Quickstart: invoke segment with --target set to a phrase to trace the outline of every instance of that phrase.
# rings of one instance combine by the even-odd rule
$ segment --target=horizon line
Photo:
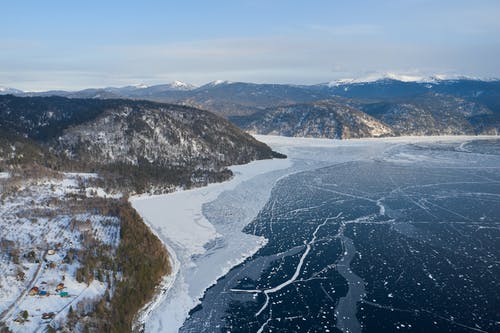
[[[25,90],[9,85],[0,85],[0,93],[10,90],[14,90],[14,93],[40,93],[56,91],[71,92],[78,92],[86,90],[95,90],[118,89],[128,88],[145,89],[165,85],[184,87],[188,87],[184,91],[194,90],[202,87],[211,85],[213,86],[225,84],[245,84],[268,85],[305,86],[319,86],[324,85],[332,87],[340,85],[355,84],[372,83],[380,81],[396,81],[404,83],[434,83],[442,81],[453,81],[462,80],[491,82],[500,81],[500,77],[485,77],[457,74],[439,74],[427,75],[397,74],[389,72],[388,73],[367,75],[350,78],[334,79],[334,80],[308,84],[304,83],[288,83],[266,82],[239,81],[223,80],[213,80],[203,84],[198,85],[179,80],[174,80],[169,82],[152,84],[142,83],[135,83],[119,86],[111,85],[107,86],[72,89],[59,88],[36,90]],[[177,89],[182,91],[182,88]]]

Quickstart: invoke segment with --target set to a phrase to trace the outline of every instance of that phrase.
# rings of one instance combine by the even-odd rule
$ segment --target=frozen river
[[[204,247],[189,251],[168,232],[168,222],[149,217],[148,221],[174,249],[180,261],[181,285],[175,286],[147,320],[146,331],[177,331],[165,326],[172,321],[172,309],[179,304],[189,304],[190,316],[184,322],[185,310],[176,321],[182,332],[398,332],[404,331],[433,332],[499,332],[500,220],[500,141],[470,138],[410,138],[340,141],[258,137],[291,157],[287,163],[261,170],[214,194],[199,204],[204,226],[210,228]],[[179,292],[185,297],[184,303],[179,302]],[[217,282],[202,294],[219,277]]]

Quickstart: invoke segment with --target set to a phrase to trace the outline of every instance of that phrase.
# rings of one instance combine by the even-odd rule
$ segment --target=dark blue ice
[[[406,144],[395,147],[377,158],[332,165],[292,175],[278,182],[269,201],[253,222],[245,228],[245,232],[264,236],[270,241],[252,257],[232,270],[207,292],[200,306],[194,309],[181,332],[466,332],[500,332],[500,140],[464,143],[438,143]]]

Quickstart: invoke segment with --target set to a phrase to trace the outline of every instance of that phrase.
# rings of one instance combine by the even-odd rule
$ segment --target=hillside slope
[[[335,138],[339,139],[369,137],[392,136],[393,132],[390,127],[374,118],[354,108],[335,100],[329,100],[306,104],[299,104],[268,109],[260,112],[248,117],[231,117],[230,119],[238,125],[252,133],[304,137]]]
[[[408,98],[404,98],[376,103],[359,104],[361,110],[387,124],[391,127],[396,135],[458,135],[491,134],[487,127],[481,127],[477,125],[478,121],[486,116],[492,116],[493,112],[486,107],[475,102],[468,101],[458,97],[440,94],[428,93],[418,97]],[[492,122],[490,125],[493,126],[499,125]]]
[[[246,163],[252,160],[270,158],[277,155],[267,146],[245,133],[229,122],[208,112],[190,107],[142,101],[122,100],[72,99],[57,97],[34,97],[24,98],[7,95],[0,97],[0,128],[11,137],[22,137],[42,147],[46,157],[49,153],[58,157],[58,165],[50,165],[57,169],[87,171],[101,171],[111,175],[106,178],[116,180],[115,184],[121,183],[139,192],[154,184],[178,185],[189,186],[195,183],[226,179],[231,173],[224,168],[229,165]],[[15,154],[10,146],[6,144],[5,153]],[[32,158],[40,155],[39,150]]]
[[[242,128],[252,133],[291,136],[333,138],[343,139],[350,138],[389,136],[418,135],[466,135],[485,134],[496,135],[500,130],[500,113],[495,113],[484,105],[457,97],[440,94],[427,93],[423,95],[382,101],[376,101],[339,98],[304,104],[297,104],[266,109],[248,116],[233,116],[228,118]]]

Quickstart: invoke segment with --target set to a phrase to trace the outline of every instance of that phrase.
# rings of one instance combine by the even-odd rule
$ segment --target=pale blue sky
[[[17,0],[1,1],[0,38],[0,85],[28,90],[73,89],[88,87],[118,86],[139,83],[155,84],[179,80],[199,84],[218,79],[242,81],[290,83],[318,83],[340,78],[366,76],[376,72],[393,72],[409,74],[462,74],[481,77],[500,77],[500,0],[394,0],[296,1],[292,0],[174,1],[145,0],[139,1],[95,1]]]

